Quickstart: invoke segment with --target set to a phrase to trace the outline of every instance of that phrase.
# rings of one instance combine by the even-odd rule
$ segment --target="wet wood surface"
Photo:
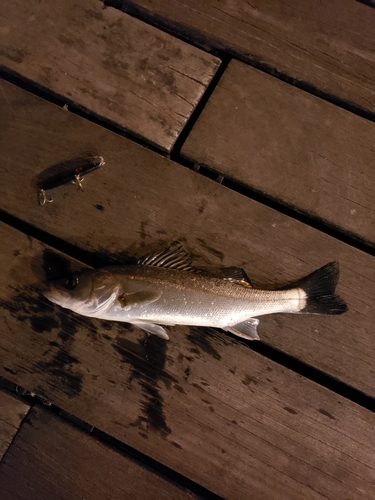
[[[233,179],[310,216],[315,216],[371,244],[375,244],[375,200],[375,151],[374,146],[375,124],[240,62],[232,61],[224,73],[214,92],[182,148],[182,154],[193,162],[207,166],[228,178]]]
[[[29,410],[29,406],[9,395],[4,392],[0,391],[0,461],[6,452],[14,437],[18,431],[22,421],[28,412]],[[1,480],[0,482],[0,489],[1,487]]]
[[[179,240],[197,257],[197,263],[244,267],[255,286],[272,288],[294,281],[328,262],[336,260],[341,264],[341,275],[338,291],[348,303],[349,312],[341,316],[273,315],[261,318],[258,332],[263,341],[323,371],[371,396],[375,394],[373,381],[375,352],[374,321],[375,270],[372,257],[314,229],[236,193],[157,154],[11,85],[3,83],[1,102],[2,125],[0,144],[4,159],[0,195],[2,207],[5,211],[48,233],[94,254],[122,261],[132,255],[139,255]],[[42,207],[37,204],[36,183],[40,175],[53,165],[93,149],[106,160],[106,165],[86,177],[84,193],[72,185],[63,186],[51,192],[55,201]],[[17,170],[17,183],[14,175]]]
[[[2,320],[4,325],[0,353],[0,374],[90,424],[179,472],[225,498],[275,498],[275,491],[282,492],[281,498],[336,498],[371,499],[375,494],[375,438],[372,413],[252,351],[241,342],[213,329],[180,327],[169,328],[170,342],[147,334],[136,328],[79,316],[51,304],[41,295],[44,278],[52,272],[67,273],[70,267],[75,270],[80,264],[2,223],[0,237],[2,258],[0,262],[0,288],[2,298]],[[50,489],[56,483],[50,465],[60,438],[64,444],[61,449],[64,481],[79,492],[83,485],[71,475],[74,455],[85,471],[87,465],[82,457],[89,442],[79,447],[80,439],[64,438],[69,427],[34,416],[31,421],[34,425],[23,429],[4,463],[5,485],[10,489],[14,475],[29,476],[35,471],[40,474],[44,467],[49,467],[43,483]],[[99,449],[92,461],[93,471],[104,460],[113,461],[113,454],[108,451],[102,457]],[[98,485],[110,488],[101,476],[93,473]],[[37,462],[33,465],[34,458],[33,444],[39,441]],[[121,486],[114,481],[114,491]]]
[[[152,499],[156,498],[186,500],[196,497],[182,490],[163,478],[158,476],[125,455],[110,448],[40,407],[34,407],[23,424],[18,434],[0,465],[0,483],[2,500],[29,499],[48,500],[52,499],[60,500],[64,499],[69,500],[86,498],[91,500],[107,498],[114,499]]]
[[[109,0],[113,5],[121,5],[124,11],[133,12],[156,25],[195,41],[205,47],[213,47],[266,70],[272,74],[281,75],[311,91],[329,95],[361,108],[373,115],[375,111],[375,88],[373,84],[375,77],[375,10],[362,3],[349,0],[336,0],[318,3],[307,0],[288,0],[281,3],[276,0],[248,2],[244,0],[220,2],[213,0],[202,2],[198,0],[169,0]]]
[[[103,8],[103,3],[96,0],[87,0],[83,3],[75,0],[66,0],[62,2],[46,1],[31,3],[18,0],[2,5],[0,66],[43,89],[47,89],[64,100],[158,146],[165,151],[170,151],[181,131],[214,75],[220,63],[218,59],[111,7]]]

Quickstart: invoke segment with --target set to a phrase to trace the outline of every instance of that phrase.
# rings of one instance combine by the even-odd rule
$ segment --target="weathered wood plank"
[[[40,500],[86,498],[91,500],[107,498],[114,499],[153,499],[157,498],[174,499],[191,499],[195,497],[125,456],[108,447],[42,409],[35,407],[30,413],[0,466],[0,486],[2,500],[26,499],[36,498]]]
[[[103,8],[102,2],[95,0],[87,0],[83,3],[75,0],[60,2],[44,0],[35,4],[19,0],[1,5],[1,38],[0,65],[26,79],[61,96],[66,101],[91,112],[157,145],[166,151],[170,150],[219,66],[218,59],[113,8]]]
[[[194,162],[205,165],[230,179],[234,179],[294,208],[322,219],[375,245],[375,199],[375,152],[374,148],[375,124],[293,87],[237,61],[232,61],[224,74],[184,145],[181,153]]]
[[[0,460],[1,460],[16,434],[23,419],[29,410],[29,406],[1,391],[0,392]]]
[[[0,373],[78,417],[134,447],[226,498],[246,499],[255,498],[274,499],[276,490],[285,499],[314,498],[330,498],[372,499],[375,494],[375,438],[372,413],[249,350],[246,346],[212,329],[172,328],[169,342],[154,336],[148,337],[138,329],[81,317],[51,305],[40,294],[38,289],[45,266],[45,246],[7,226],[1,225],[0,291],[6,299],[2,312],[4,328],[0,350]]]
[[[185,241],[193,254],[202,256],[200,263],[245,267],[255,285],[272,287],[295,280],[327,262],[339,260],[342,272],[338,291],[348,302],[349,312],[340,317],[273,315],[262,318],[259,329],[262,340],[330,374],[374,397],[375,338],[373,331],[375,308],[375,273],[374,258],[281,214],[231,191],[146,149],[10,85],[3,85],[0,114],[4,117],[1,123],[0,146],[3,158],[0,191],[1,206],[6,211],[46,231],[86,250],[125,257],[128,253],[142,253],[175,240]],[[36,179],[45,169],[68,158],[76,157],[88,150],[95,150],[105,158],[106,165],[88,176],[83,194],[75,186],[67,185],[53,191],[54,202],[43,207],[38,206],[36,196]]]
[[[330,95],[356,105],[373,114],[375,110],[375,13],[373,9],[352,0],[335,0],[318,3],[307,0],[288,0],[281,3],[276,0],[248,2],[243,0],[220,2],[210,0],[203,2],[196,0],[111,0],[107,2],[122,7],[124,11],[133,12],[147,20],[206,47],[213,47],[231,54],[275,74],[282,74],[308,89],[315,88],[321,93]]]

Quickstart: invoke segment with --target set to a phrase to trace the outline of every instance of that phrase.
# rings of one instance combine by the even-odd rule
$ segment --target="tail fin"
[[[302,279],[292,285],[292,287],[301,288],[306,292],[306,305],[299,313],[327,314],[334,315],[346,312],[348,308],[344,300],[334,293],[337,285],[339,276],[339,266],[338,262],[331,262]],[[289,284],[288,288],[292,288]]]

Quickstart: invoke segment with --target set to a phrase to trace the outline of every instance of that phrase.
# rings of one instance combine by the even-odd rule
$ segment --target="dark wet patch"
[[[189,333],[186,339],[194,345],[194,349],[198,350],[197,354],[202,351],[208,354],[218,360],[221,360],[221,356],[215,348],[211,345],[211,340],[217,337],[217,333],[214,329],[210,328],[198,327],[189,327]],[[192,352],[192,350],[188,349]]]
[[[122,361],[130,365],[131,369],[128,381],[130,385],[133,380],[137,380],[141,387],[144,398],[141,403],[142,413],[133,425],[140,425],[144,423],[161,434],[166,435],[170,434],[171,430],[167,424],[163,408],[164,401],[159,390],[159,383],[161,382],[170,390],[172,382],[177,383],[177,380],[165,371],[167,345],[165,340],[155,336],[151,336],[145,340],[140,338],[137,343],[131,342],[125,338],[118,337],[113,347],[122,357]]]
[[[104,206],[100,204],[95,204],[94,206],[100,211],[104,211]]]
[[[333,420],[336,420],[336,418],[331,414],[325,410],[323,409],[318,409],[319,412],[323,415]]]
[[[40,355],[42,359],[36,359],[33,365],[35,371],[49,374],[48,381],[49,386],[62,391],[70,397],[76,396],[81,392],[83,376],[73,371],[73,366],[79,364],[78,360],[69,353],[76,333],[81,323],[87,328],[95,329],[90,320],[72,317],[71,314],[60,310],[56,312],[54,306],[33,287],[26,287],[21,291],[17,290],[15,296],[10,301],[2,301],[2,306],[6,309],[19,321],[26,322],[32,331],[40,335],[46,334],[50,335],[53,330],[58,330],[57,335],[55,331],[53,340],[46,339],[47,350]],[[33,391],[42,396],[45,390],[41,387]],[[46,394],[45,399],[49,398]],[[54,353],[51,358],[51,352]]]
[[[122,265],[120,264],[128,265],[132,265],[137,263],[137,259],[133,256],[132,256],[125,250],[120,252],[112,253],[106,249],[100,247],[97,252],[92,252],[91,255],[97,262],[99,266],[95,265],[95,267],[113,265]]]
[[[101,327],[106,330],[111,330],[113,325],[113,322],[103,320],[102,322],[101,320]]]
[[[0,306],[8,311],[17,319],[22,322],[36,314],[43,312],[45,313],[44,309],[45,299],[40,295],[36,291],[33,287],[26,287],[23,291],[15,290],[16,293],[11,300],[0,300]],[[52,305],[49,305],[49,309],[52,310]]]
[[[223,261],[225,256],[224,255],[222,252],[217,250],[209,245],[201,238],[197,238],[197,241],[207,250],[216,257]]]
[[[244,385],[248,386],[251,383],[258,385],[259,383],[259,381],[255,378],[247,374],[245,374],[245,376],[243,380],[241,381]]]
[[[45,373],[46,372],[57,378],[58,382],[57,388],[62,390],[68,397],[74,397],[79,395],[82,389],[83,376],[72,371],[72,366],[80,363],[78,359],[72,356],[61,346],[50,361],[39,361],[34,363],[34,367],[37,371]]]
[[[48,316],[32,316],[34,317],[30,317],[30,323],[32,328],[35,332],[42,333],[48,333],[52,331],[52,329],[57,328],[59,325],[56,319],[52,317]]]
[[[297,411],[289,407],[285,406],[284,409],[291,414],[295,415],[295,414],[299,413]]]
[[[67,275],[71,273],[71,262],[67,259],[59,254],[50,250],[46,249],[43,253],[43,269],[47,280],[53,280],[62,278]]]

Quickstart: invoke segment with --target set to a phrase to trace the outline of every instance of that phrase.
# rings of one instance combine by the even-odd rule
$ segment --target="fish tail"
[[[331,262],[293,284],[293,288],[299,288],[303,290],[306,295],[304,307],[298,312],[302,313],[325,314],[333,315],[342,314],[348,310],[348,308],[344,300],[334,292],[338,283],[339,273],[339,266],[338,262]]]

